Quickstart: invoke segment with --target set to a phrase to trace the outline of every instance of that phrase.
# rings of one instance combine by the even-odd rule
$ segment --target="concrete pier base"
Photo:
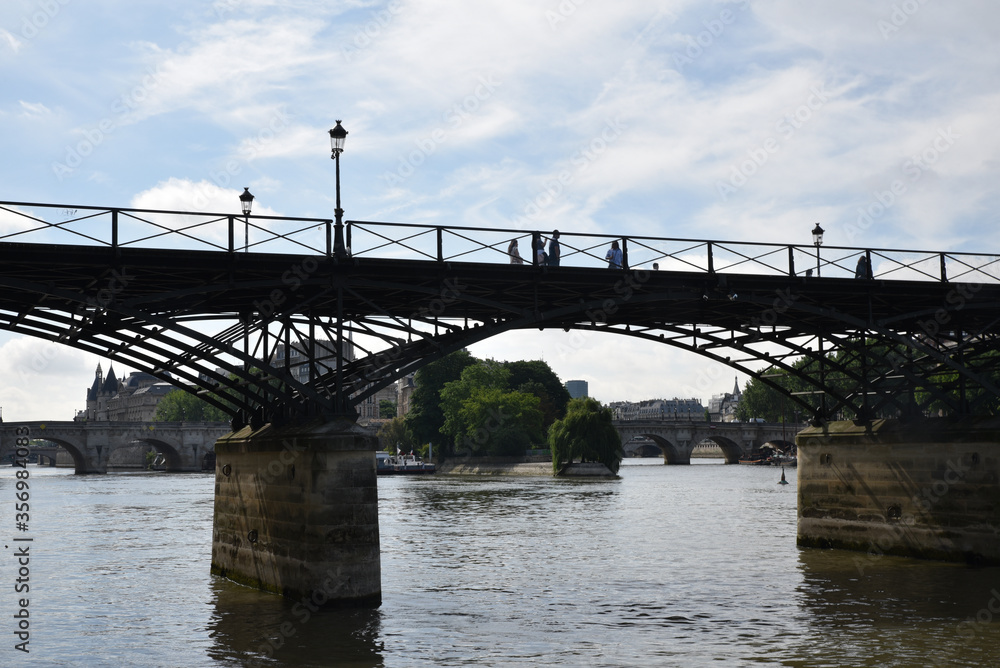
[[[216,441],[216,476],[211,572],[237,582],[321,606],[377,607],[381,602],[380,558],[374,437],[350,421],[312,422],[277,428],[268,425],[252,433],[249,426]]]
[[[843,421],[801,431],[796,440],[798,448],[798,545],[809,547],[832,547],[866,552],[870,555],[891,554],[950,561],[964,561],[978,565],[1000,565],[1000,418],[930,418],[912,421],[878,420],[866,426]]]

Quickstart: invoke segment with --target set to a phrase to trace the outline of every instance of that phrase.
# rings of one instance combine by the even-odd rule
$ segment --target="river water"
[[[786,472],[790,485],[777,485],[781,473],[771,468],[721,465],[721,460],[699,460],[691,466],[666,467],[653,460],[627,460],[617,481],[583,481],[498,477],[387,477],[379,479],[383,604],[378,610],[314,612],[287,601],[209,575],[214,478],[207,474],[124,473],[76,477],[70,470],[30,467],[31,523],[27,533],[14,529],[14,469],[0,469],[0,531],[5,547],[0,577],[0,666],[539,666],[1000,666],[1000,570],[836,551],[799,550],[795,545],[795,470]],[[15,650],[17,564],[13,556],[16,538],[30,537],[30,655]]]

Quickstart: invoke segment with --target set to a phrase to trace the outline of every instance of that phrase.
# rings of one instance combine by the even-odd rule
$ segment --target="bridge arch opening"
[[[665,464],[671,465],[678,464],[690,464],[690,453],[683,454],[672,442],[661,436],[656,434],[643,434],[650,439],[660,448]]]
[[[45,439],[39,439],[60,447],[67,452],[72,458],[76,474],[83,473],[87,471],[86,461],[82,449],[77,445],[68,440],[59,438],[55,438],[47,436]],[[56,463],[53,459],[53,465]]]
[[[663,457],[663,449],[654,441],[640,436],[636,436],[626,443],[623,443],[623,449],[628,456],[644,458],[659,457]]]
[[[712,435],[704,439],[717,445],[722,452],[725,459],[725,464],[738,464],[740,459],[743,455],[744,449],[734,441],[726,437],[718,435]]]

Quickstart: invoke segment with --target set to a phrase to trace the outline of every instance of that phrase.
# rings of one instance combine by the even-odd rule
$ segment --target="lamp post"
[[[347,254],[343,234],[343,211],[341,207],[339,158],[344,149],[344,144],[348,133],[342,126],[340,120],[336,120],[336,126],[329,131],[331,142],[331,158],[336,162],[336,197],[335,220],[335,233],[333,253],[336,258],[346,258]]]
[[[239,197],[241,204],[241,208],[242,212],[245,217],[245,252],[248,252],[249,228],[249,217],[251,210],[254,197],[249,191],[247,186]]]
[[[816,248],[817,272],[817,277],[820,277],[820,247],[822,244],[824,231],[821,227],[819,223],[817,223],[812,231],[813,241]]]

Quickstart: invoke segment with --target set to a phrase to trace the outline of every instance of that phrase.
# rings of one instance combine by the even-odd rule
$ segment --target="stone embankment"
[[[524,461],[529,458],[482,457],[478,458],[469,457],[467,458],[451,459],[437,466],[437,473],[447,475],[469,475],[540,476],[553,477],[552,461]],[[562,477],[616,477],[603,464],[589,463],[583,464],[577,463],[569,466],[562,473]]]

